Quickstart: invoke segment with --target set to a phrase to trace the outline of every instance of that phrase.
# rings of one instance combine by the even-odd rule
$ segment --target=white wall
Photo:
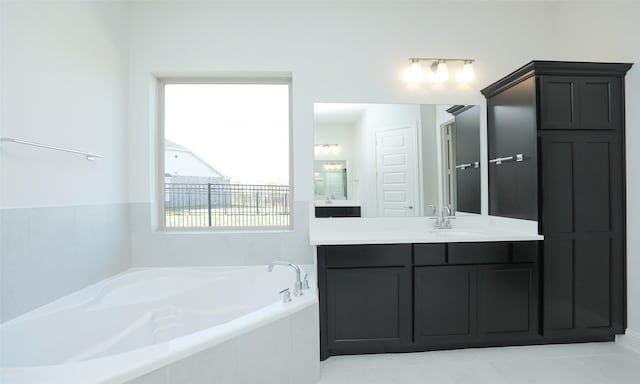
[[[197,255],[173,255],[157,246],[168,236],[150,232],[153,210],[147,208],[154,198],[154,159],[155,137],[153,112],[152,73],[184,74],[218,74],[232,72],[285,71],[293,73],[293,145],[295,198],[302,205],[312,198],[313,131],[313,102],[362,102],[442,104],[485,104],[478,90],[533,59],[603,60],[638,61],[638,3],[633,3],[473,2],[412,2],[399,4],[395,2],[257,3],[140,3],[131,5],[130,136],[130,199],[141,204],[143,217],[135,216],[146,236],[133,244],[134,258],[149,248],[160,254],[145,256],[145,263],[188,262],[219,263],[242,258],[250,262],[253,246],[269,239],[275,243],[260,248],[275,255],[288,238],[301,240],[281,257],[308,252],[302,245],[306,234],[298,227],[290,234],[256,235],[242,237],[244,245],[230,245],[228,235],[208,235],[201,241],[208,249],[188,248]],[[415,56],[470,57],[476,59],[476,81],[470,85],[429,86],[422,89],[404,88],[399,75],[408,58]],[[629,239],[630,327],[640,328],[640,298],[640,267],[640,243]],[[627,112],[628,148],[640,146],[640,113],[629,107]],[[627,105],[637,104],[640,93],[638,67],[628,75]],[[640,204],[629,198],[629,234],[640,231]],[[638,196],[639,182],[629,177],[628,196]],[[638,164],[638,151],[629,151],[628,164]],[[170,241],[177,250],[189,240]],[[210,255],[212,248],[227,256]],[[483,133],[480,144],[486,148],[486,137]]]
[[[103,154],[104,158],[94,162],[85,161],[81,156],[6,143],[2,144],[2,175],[0,208],[123,202],[127,198],[126,171],[127,156],[126,137],[126,78],[128,59],[128,18],[126,5],[99,3],[69,3],[57,4],[26,2],[4,2],[2,50],[3,54],[2,79],[3,136]]]
[[[3,136],[99,153],[105,156],[91,163],[81,156],[2,142],[0,149],[0,297],[2,308],[0,322],[125,269],[130,265],[128,233],[127,181],[127,134],[128,8],[126,4],[97,2],[69,3],[15,2],[1,2],[1,79],[0,105]]]
[[[306,224],[313,194],[313,102],[355,102],[486,105],[478,90],[532,59],[624,61],[640,62],[638,3],[468,2],[323,2],[250,3],[246,2],[152,2],[116,3],[2,3],[2,21],[0,133],[105,153],[105,158],[93,164],[65,155],[3,145],[0,154],[0,208],[131,201],[132,249],[135,265],[223,264],[262,263],[274,257],[310,260]],[[293,74],[293,179],[296,213],[294,231],[273,233],[185,235],[164,234],[153,232],[156,145],[153,74],[244,74],[258,71]],[[629,327],[640,331],[640,241],[632,236],[640,231],[640,183],[633,172],[640,160],[640,110],[632,107],[640,102],[640,69],[636,65],[627,76],[628,223]],[[467,87],[453,84],[412,89],[403,86],[400,76],[409,56],[470,57],[476,59],[476,81]],[[86,188],[68,187],[78,180],[86,182]],[[127,129],[119,124],[128,107]],[[480,144],[487,148],[484,132]]]

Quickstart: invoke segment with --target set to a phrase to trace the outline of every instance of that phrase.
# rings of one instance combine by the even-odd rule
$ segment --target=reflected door
[[[389,217],[417,216],[419,211],[418,202],[419,193],[418,188],[417,143],[417,125],[381,131],[376,133],[377,181],[377,195],[378,215]]]

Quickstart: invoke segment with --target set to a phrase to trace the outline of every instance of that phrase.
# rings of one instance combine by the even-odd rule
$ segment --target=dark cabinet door
[[[327,285],[326,295],[327,311],[327,347],[331,354],[377,352],[390,351],[411,344],[411,276],[409,267],[378,267],[376,268],[352,268],[328,269],[326,273]]]
[[[584,131],[578,132],[545,132],[541,138],[542,167],[541,175],[542,191],[542,229],[544,236],[544,331],[546,335],[603,334],[624,331],[624,249],[624,200],[621,145],[618,135]]]
[[[614,77],[553,76],[540,76],[539,84],[540,94],[540,129],[545,130],[614,130],[621,128],[622,112],[622,82],[620,78]]]
[[[467,266],[439,266],[435,267],[414,267],[414,303],[415,318],[414,323],[416,344],[436,346],[440,344],[455,343],[460,343],[473,337],[475,333],[474,326],[475,322],[473,318],[475,305],[474,286],[475,276],[473,267]]]
[[[411,343],[412,319],[412,299],[411,274],[412,244],[381,244],[379,245],[350,245],[322,246],[318,247],[318,269],[320,306],[321,358],[324,359],[331,355],[379,352],[398,350]]]
[[[536,97],[535,78],[531,77],[496,95],[487,100],[488,123],[489,183],[489,211],[491,215],[532,220],[537,220],[537,172]],[[522,154],[524,160],[520,162],[512,161],[496,162],[496,158],[513,157]]]
[[[540,122],[540,128],[544,130],[549,129],[561,130],[566,129],[580,129],[580,117],[578,111],[578,97],[581,78],[570,76],[540,76],[539,84],[540,100],[539,108]]]
[[[456,210],[464,212],[477,213],[479,214],[481,209],[480,172],[480,168],[474,165],[480,162],[480,106],[467,106],[460,112],[455,115],[455,125],[456,167],[468,164],[472,165],[456,169]]]
[[[500,340],[520,338],[537,334],[538,330],[537,291],[537,276],[535,264],[507,264],[509,265],[479,266],[477,272],[477,326],[479,338],[486,340],[496,339]]]

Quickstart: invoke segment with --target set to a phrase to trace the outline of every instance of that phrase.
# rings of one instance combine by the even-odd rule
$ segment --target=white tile
[[[167,368],[162,368],[157,370],[156,370],[135,379],[126,382],[126,384],[169,384],[167,374]]]
[[[317,382],[320,376],[319,351],[319,322],[318,305],[316,304],[292,315],[290,320],[291,328],[291,337],[289,359],[289,383],[293,384],[306,383],[313,383]]]
[[[236,339],[238,350],[241,357],[238,361],[238,379],[233,384],[252,384],[256,383],[267,384],[282,384],[287,381],[289,367],[290,345],[290,316],[264,326],[241,336]]]
[[[356,384],[383,383],[402,384],[425,383],[450,384],[599,384],[640,384],[640,355],[613,343],[608,343],[595,343],[472,349],[399,354],[356,355],[352,356],[334,356],[321,363],[321,384],[339,384],[343,383]]]
[[[168,384],[192,384],[225,383],[234,383],[239,369],[238,360],[240,358],[235,340],[230,340],[221,344],[184,359],[173,364],[168,367]]]
[[[640,355],[627,354],[623,355],[615,355],[611,355],[584,357],[578,358],[579,361],[588,367],[587,372],[603,377],[601,383],[630,384],[636,384],[640,383]]]

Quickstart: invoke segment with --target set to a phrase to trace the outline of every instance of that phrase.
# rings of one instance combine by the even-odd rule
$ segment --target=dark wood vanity
[[[539,338],[538,303],[538,241],[502,242],[318,246],[318,272],[321,325],[321,356],[323,360],[332,355],[362,353],[424,351],[429,350],[529,343]]]
[[[318,245],[317,256],[320,307],[321,359],[340,354],[425,351],[438,349],[614,340],[626,327],[626,265],[624,122],[624,77],[632,64],[533,61],[481,91],[487,99],[488,137],[489,213],[494,216],[537,221],[539,234],[544,235],[544,241],[498,241],[339,245]]]

